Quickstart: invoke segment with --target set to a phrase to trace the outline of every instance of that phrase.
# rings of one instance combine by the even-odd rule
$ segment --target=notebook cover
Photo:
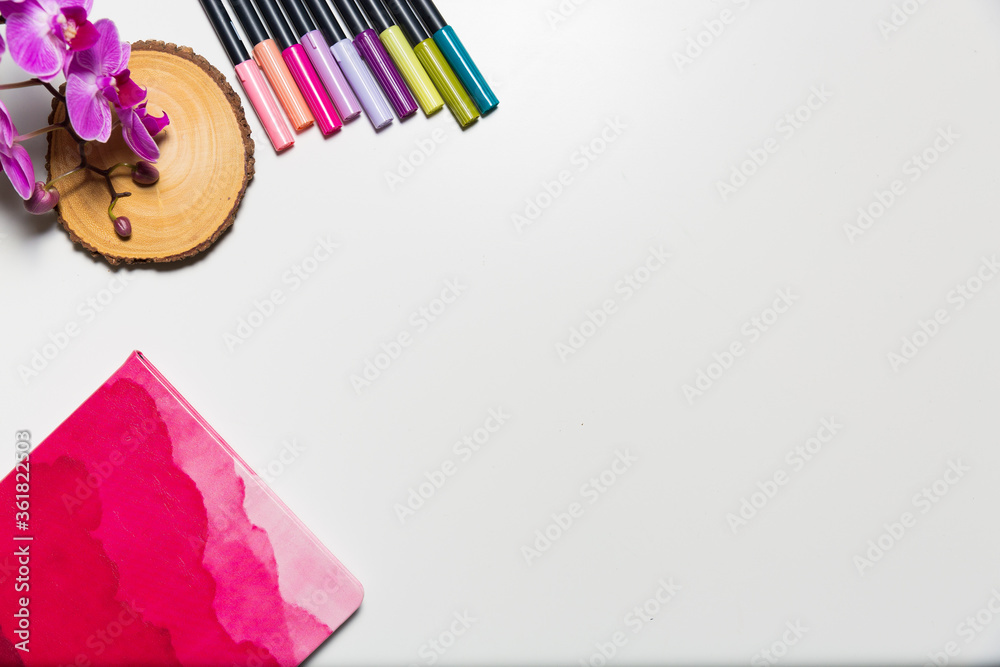
[[[0,664],[32,666],[150,665],[283,667],[299,665],[361,605],[362,586],[143,356],[137,351],[107,382],[31,453],[28,522],[18,527],[13,516],[18,489],[15,469],[0,485],[0,503],[11,510],[0,533],[5,552],[0,554]]]

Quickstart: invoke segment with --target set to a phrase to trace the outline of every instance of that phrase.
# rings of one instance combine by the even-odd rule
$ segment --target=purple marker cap
[[[402,119],[416,112],[417,104],[374,30],[370,27],[364,14],[355,0],[333,0],[354,38],[354,44],[385,93],[397,115]]]
[[[416,102],[401,76],[374,30],[370,28],[355,37],[355,45],[384,91],[399,118],[405,118],[415,113],[418,107]]]

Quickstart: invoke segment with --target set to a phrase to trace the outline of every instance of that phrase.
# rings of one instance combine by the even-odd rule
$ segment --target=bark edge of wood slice
[[[61,194],[56,216],[71,240],[113,265],[173,262],[195,256],[213,245],[232,224],[255,169],[254,144],[239,96],[215,67],[188,47],[148,40],[132,43],[129,67],[134,81],[147,89],[148,111],[156,116],[166,111],[171,123],[156,138],[161,154],[157,165],[161,179],[153,186],[136,186],[127,167],[115,171],[112,180],[117,191],[133,193],[117,202],[114,213],[130,218],[133,236],[119,239],[107,212],[111,197],[103,178],[88,170],[65,178],[56,185]],[[68,172],[79,164],[79,147],[66,130],[49,133],[45,168],[50,177]],[[118,128],[106,144],[91,144],[87,159],[101,169],[138,159],[123,141]],[[61,122],[66,116],[65,106],[54,98],[50,122]]]

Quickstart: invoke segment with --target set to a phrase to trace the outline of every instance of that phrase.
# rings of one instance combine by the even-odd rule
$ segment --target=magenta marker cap
[[[331,51],[330,46],[300,0],[279,0],[288,16],[313,67],[330,96],[338,112],[345,122],[355,119],[361,112],[361,107]]]

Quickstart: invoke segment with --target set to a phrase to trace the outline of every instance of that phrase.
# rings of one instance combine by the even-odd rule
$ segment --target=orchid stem
[[[52,179],[44,185],[44,189],[47,190],[53,186],[59,181],[67,177],[77,173],[87,168],[86,166],[80,166]]]
[[[42,85],[55,97],[61,101],[65,102],[66,99],[64,95],[61,93],[48,82],[41,82]]]
[[[113,192],[112,199],[108,209],[108,213],[110,220],[114,223],[116,219],[113,212],[116,205],[119,199],[131,196],[131,193],[129,192],[120,193],[114,192],[113,188],[109,185],[109,189]]]
[[[0,84],[0,90],[7,90],[38,86],[43,86],[55,97],[64,102],[66,97],[50,84],[50,83],[37,78],[27,80],[8,84]]]
[[[80,162],[78,166],[70,171],[49,181],[45,186],[46,190],[61,179],[84,170],[90,171],[103,177],[111,197],[108,209],[108,215],[112,222],[115,223],[114,208],[120,199],[132,196],[131,191],[119,192],[115,189],[112,179],[112,174],[124,166],[134,171],[136,165],[126,162],[119,162],[108,168],[103,169],[89,163],[86,153],[86,147],[89,142],[80,139],[73,134],[78,143]]]
[[[0,90],[9,90],[30,87],[41,85],[43,84],[38,78],[24,81],[6,84],[0,84]]]
[[[54,124],[49,126],[39,129],[28,134],[22,135],[17,137],[16,141],[24,141],[30,139],[64,128],[66,126],[62,124]]]
[[[112,181],[112,173],[119,168],[124,166],[133,167],[130,163],[121,162],[114,165],[106,169],[101,169],[89,164],[85,165],[87,169],[96,173],[104,177],[108,189],[111,195],[111,201],[108,210],[108,215],[112,222],[115,222],[114,209],[119,199],[131,196],[132,192],[117,192]]]

